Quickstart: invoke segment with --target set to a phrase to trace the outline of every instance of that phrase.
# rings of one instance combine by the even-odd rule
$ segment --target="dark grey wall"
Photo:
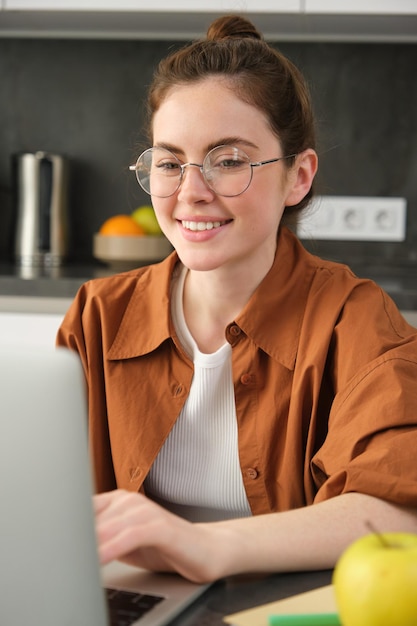
[[[72,166],[71,202],[72,242],[72,259],[80,262],[91,259],[92,235],[106,218],[115,213],[126,212],[147,201],[127,167],[139,152],[138,143],[142,142],[143,100],[154,66],[178,42],[118,41],[106,40],[0,39],[0,260],[8,257],[13,236],[13,216],[10,156],[19,151],[47,150],[68,155]],[[406,196],[408,203],[408,233],[406,242],[397,244],[323,243],[316,248],[320,253],[354,263],[365,261],[370,257],[388,265],[394,259],[405,264],[417,262],[417,46],[410,44],[283,43],[279,48],[298,64],[309,80],[319,123],[320,155],[319,191],[328,194]]]

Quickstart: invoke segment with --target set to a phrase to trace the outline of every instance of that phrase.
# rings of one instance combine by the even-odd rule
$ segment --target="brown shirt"
[[[356,278],[346,266],[322,260],[308,253],[295,236],[283,226],[280,231],[275,263],[239,316],[224,330],[231,347],[241,469],[249,504],[254,514],[300,507],[347,492],[359,491],[397,503],[417,506],[417,331],[406,323],[389,297],[373,282]],[[170,281],[179,259],[174,252],[163,263],[88,282],[81,287],[58,333],[58,343],[78,351],[81,357],[88,385],[90,442],[98,491],[120,488],[139,490],[153,462],[184,405],[193,377],[193,364],[177,340],[170,314]]]

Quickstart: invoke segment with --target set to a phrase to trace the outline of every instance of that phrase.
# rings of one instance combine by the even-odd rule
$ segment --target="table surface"
[[[250,575],[228,578],[217,582],[206,590],[204,594],[171,623],[170,626],[226,626],[223,620],[225,616],[264,604],[275,601],[329,584],[331,582],[332,570],[312,572],[301,572],[261,576]]]

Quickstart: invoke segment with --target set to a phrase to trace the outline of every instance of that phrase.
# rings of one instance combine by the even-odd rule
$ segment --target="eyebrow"
[[[252,142],[248,140],[241,137],[235,136],[229,136],[220,138],[214,142],[212,142],[206,146],[206,153],[213,149],[219,146],[224,145],[233,146],[237,145],[249,147],[254,148],[258,148],[258,146]],[[166,149],[176,154],[183,155],[185,154],[184,150],[172,144],[163,142],[159,142],[153,147],[158,147]]]

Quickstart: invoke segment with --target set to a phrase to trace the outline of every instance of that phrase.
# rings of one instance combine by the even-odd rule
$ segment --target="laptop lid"
[[[82,374],[76,355],[66,350],[11,349],[2,347],[0,351],[0,498],[2,510],[0,517],[0,586],[2,593],[0,607],[1,623],[16,626],[30,623],[51,626],[62,623],[102,626],[107,622],[100,580],[93,524],[91,485],[86,438],[87,419]]]
[[[143,594],[154,594],[163,599],[143,618],[124,623],[141,626],[161,626],[167,623],[205,590],[205,586],[196,585],[174,575],[160,575],[115,563],[99,570],[91,495],[92,483],[87,446],[87,416],[84,378],[78,356],[66,349],[15,348],[0,346],[0,590],[0,623],[9,626],[21,626],[28,623],[55,626],[66,623],[81,626],[104,626],[108,623],[107,596],[102,586]]]

